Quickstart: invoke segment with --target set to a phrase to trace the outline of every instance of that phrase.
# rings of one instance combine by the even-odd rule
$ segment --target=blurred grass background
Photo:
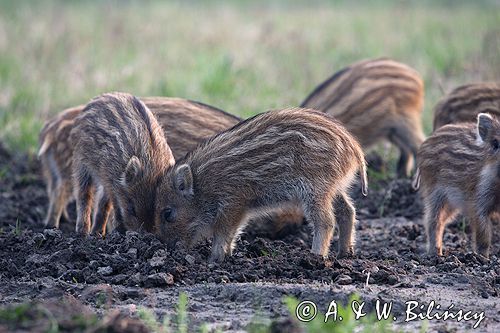
[[[38,133],[45,119],[67,107],[85,103],[91,98],[106,91],[125,91],[141,96],[177,96],[201,101],[244,117],[273,108],[298,105],[319,83],[338,70],[361,59],[388,56],[416,68],[423,76],[426,86],[424,120],[426,131],[430,130],[433,107],[442,94],[461,84],[474,81],[500,79],[500,5],[498,1],[425,1],[325,1],[200,1],[20,1],[0,0],[0,138],[13,150],[36,152]]]

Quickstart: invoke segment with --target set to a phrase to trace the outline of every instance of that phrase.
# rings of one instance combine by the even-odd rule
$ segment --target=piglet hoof
[[[81,230],[76,230],[76,237],[79,238],[86,238],[90,235],[89,234]]]
[[[44,228],[47,229],[51,229],[58,228],[58,227],[54,222],[50,221],[45,221],[44,224]]]
[[[432,265],[436,265],[441,264],[445,262],[445,258],[441,255],[438,255],[437,252],[427,252],[423,257],[423,259]]]
[[[316,256],[320,257],[324,260],[328,260],[329,258],[328,253],[323,254],[313,250],[311,250],[311,253]]]
[[[210,264],[219,264],[223,262],[224,261],[224,257],[222,257],[210,256],[209,261]]]
[[[351,259],[355,257],[354,250],[352,249],[350,249],[346,251],[339,251],[339,254],[337,255],[337,259]]]
[[[213,252],[210,257],[209,259],[209,263],[212,264],[219,264],[223,262],[225,257],[225,254],[220,252]]]
[[[105,237],[105,233],[99,232],[92,232],[91,235],[96,238],[99,239],[104,239]]]
[[[430,248],[427,254],[428,257],[432,257],[436,258],[444,256],[443,255],[443,253],[442,248],[438,248],[436,247],[434,248]]]
[[[479,255],[487,261],[489,260],[489,255],[490,257],[489,250],[490,249],[479,249],[478,252]]]
[[[89,232],[83,228],[76,228],[75,232],[77,237],[82,238],[87,237],[89,234]]]

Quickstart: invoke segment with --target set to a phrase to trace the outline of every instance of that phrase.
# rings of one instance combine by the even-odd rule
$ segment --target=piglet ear
[[[478,137],[482,140],[480,141],[485,141],[493,125],[493,120],[492,116],[486,113],[480,113],[477,118],[477,125]]]
[[[182,195],[187,198],[193,196],[193,178],[190,166],[186,164],[181,164],[174,172],[174,181],[175,189]]]
[[[124,185],[130,185],[134,183],[142,174],[143,169],[142,165],[140,161],[136,156],[132,156],[128,162],[124,172],[123,175],[123,181]]]

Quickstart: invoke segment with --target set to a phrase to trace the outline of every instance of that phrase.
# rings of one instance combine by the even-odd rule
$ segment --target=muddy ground
[[[248,323],[261,320],[272,322],[275,332],[292,332],[291,322],[283,322],[289,313],[282,301],[285,295],[316,302],[320,311],[324,312],[332,300],[344,303],[354,292],[367,302],[366,309],[373,310],[375,299],[393,303],[396,328],[403,331],[418,331],[422,325],[428,325],[430,331],[459,332],[472,329],[475,320],[457,322],[437,320],[404,322],[406,302],[412,300],[427,304],[434,299],[441,307],[441,312],[453,303],[453,311],[485,312],[485,318],[474,332],[500,332],[500,269],[498,257],[500,250],[499,234],[495,233],[491,259],[487,260],[470,252],[467,225],[460,219],[447,227],[444,240],[447,256],[443,258],[430,258],[425,255],[425,232],[421,222],[421,204],[417,194],[412,191],[409,180],[371,180],[369,197],[361,198],[358,187],[352,190],[358,212],[357,235],[357,252],[355,258],[336,260],[335,255],[336,239],[332,245],[330,260],[326,261],[310,254],[311,238],[307,224],[293,227],[277,234],[262,226],[251,226],[239,242],[233,256],[220,265],[207,263],[211,245],[202,243],[192,252],[167,250],[163,244],[152,236],[130,232],[125,235],[112,233],[105,239],[77,237],[73,232],[74,222],[62,221],[61,230],[44,230],[42,224],[48,201],[36,159],[11,153],[0,147],[0,306],[14,313],[14,304],[29,302],[23,319],[0,312],[0,331],[47,331],[54,325],[58,325],[60,331],[72,331],[92,322],[93,331],[148,331],[141,321],[134,320],[143,306],[152,309],[160,321],[174,313],[180,291],[185,291],[189,298],[188,312],[191,332],[202,323],[230,332],[244,331]]]

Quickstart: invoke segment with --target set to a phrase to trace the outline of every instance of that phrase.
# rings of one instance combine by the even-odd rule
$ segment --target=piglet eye
[[[174,210],[173,208],[169,207],[167,207],[161,211],[161,218],[163,222],[170,223],[174,222],[175,217]]]
[[[493,139],[491,143],[492,146],[494,150],[498,150],[500,147],[499,141],[497,139]]]

